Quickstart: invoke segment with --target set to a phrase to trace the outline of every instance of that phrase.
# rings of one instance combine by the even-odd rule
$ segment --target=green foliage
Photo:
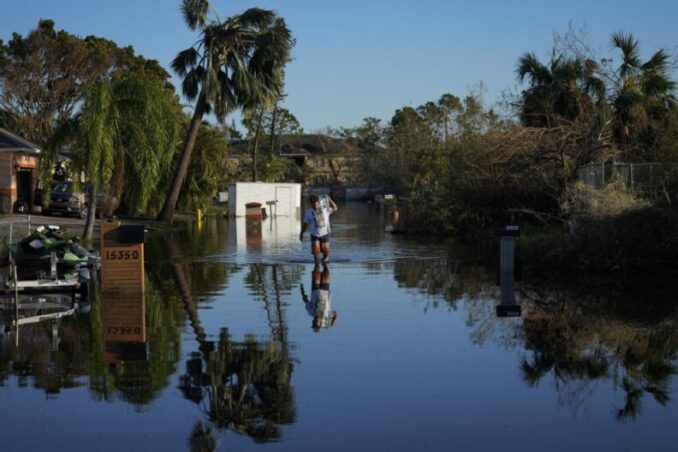
[[[249,179],[271,182],[284,179],[291,167],[290,162],[286,159],[275,157],[280,151],[284,139],[289,140],[303,133],[303,129],[294,115],[288,110],[279,106],[276,101],[271,109],[262,104],[251,108],[244,109],[242,123],[247,131],[247,137],[251,151]],[[258,157],[258,149],[262,149],[264,154],[263,158]]]
[[[605,85],[598,74],[600,66],[594,60],[577,57],[569,58],[554,51],[548,66],[541,63],[533,53],[526,53],[519,60],[516,71],[520,81],[529,80],[530,87],[522,93],[520,114],[521,122],[527,126],[536,127],[556,127],[564,122],[574,121],[583,115],[597,114],[595,108],[604,100],[605,92]]]
[[[485,107],[478,92],[462,99],[449,93],[415,108],[407,107],[397,110],[383,133],[374,121],[343,133],[354,139],[365,136],[369,142],[383,144],[361,155],[361,178],[370,183],[386,186],[410,200],[405,207],[403,227],[411,232],[466,231],[501,221],[539,221],[549,223],[577,222],[585,215],[609,222],[611,218],[648,205],[619,190],[585,193],[581,187],[572,185],[582,165],[617,158],[621,148],[628,159],[678,161],[674,83],[669,76],[669,55],[662,49],[645,62],[640,60],[638,43],[631,35],[615,34],[612,39],[613,46],[622,51],[622,61],[618,69],[609,71],[609,60],[600,60],[567,46],[554,50],[548,63],[544,64],[531,52],[520,57],[516,70],[519,79],[529,85],[513,103],[521,123],[499,118],[494,111]],[[671,202],[678,179],[668,167],[662,171],[663,200]]]
[[[117,198],[130,213],[135,214],[147,211],[152,196],[157,190],[157,182],[167,176],[176,147],[178,135],[178,106],[157,83],[138,77],[127,77],[112,83],[93,85],[87,92],[81,109],[76,150],[72,166],[77,171],[84,171],[88,181]],[[125,176],[114,181],[112,177],[114,171]]]
[[[671,78],[671,64],[669,54],[662,49],[656,52],[645,63],[640,60],[640,43],[633,35],[619,32],[612,35],[611,44],[621,52],[621,63],[610,75],[610,103],[613,113],[615,138],[628,160],[635,159],[650,160],[654,157],[647,145],[652,142],[657,133],[657,123],[661,123],[661,119],[677,107],[675,94],[676,84]]]
[[[274,141],[274,146],[281,137],[297,136],[304,133],[303,129],[295,116],[289,110],[279,106],[272,109],[265,109],[262,119],[261,129],[268,134],[267,145],[269,152],[271,149],[269,143]],[[242,124],[247,132],[247,139],[252,139],[256,133],[257,109],[248,109],[243,113]]]
[[[201,38],[195,45],[180,52],[172,62],[172,68],[182,79],[182,93],[190,100],[197,100],[194,112],[168,194],[159,218],[163,220],[172,220],[189,165],[200,123],[205,114],[213,113],[222,124],[227,115],[237,108],[251,108],[257,105],[270,105],[281,97],[284,81],[284,66],[289,60],[294,41],[284,20],[272,11],[254,8],[226,19],[207,22],[208,4],[207,0],[184,0],[182,8],[187,25],[193,30],[200,29]]]
[[[125,169],[124,187],[115,187],[120,194],[119,198],[130,214],[148,213],[151,209],[150,200],[158,191],[157,181],[168,177],[178,141],[179,131],[179,108],[174,99],[166,95],[158,84],[139,78],[126,78],[115,84],[115,90],[119,128],[119,142],[124,153]]]
[[[187,176],[179,200],[180,208],[187,211],[193,211],[198,208],[203,208],[211,203],[211,200],[218,190],[218,186],[222,178],[222,171],[228,151],[228,143],[222,133],[206,124],[202,124],[197,137]]]
[[[283,66],[290,60],[290,51],[293,44],[291,34],[284,21],[272,11],[254,8],[221,21],[207,22],[207,2],[186,0],[183,4],[186,22],[191,29],[201,29],[201,38],[197,45],[180,52],[172,63],[172,67],[183,80],[183,93],[189,100],[195,100],[200,92],[205,94],[206,112],[213,111],[220,121],[236,107],[261,103],[270,103],[281,96],[283,81]]]
[[[117,144],[118,122],[119,117],[114,105],[112,85],[99,83],[90,87],[85,95],[80,117],[78,133],[78,146],[73,157],[73,167],[76,172],[84,171],[87,175],[88,180],[98,186],[107,184],[112,174]]]
[[[261,162],[259,168],[260,180],[267,182],[283,181],[291,165],[290,161],[288,159],[277,157],[272,155],[263,162]]]
[[[56,30],[52,20],[41,20],[36,28],[24,37],[15,32],[9,42],[0,44],[0,120],[5,128],[40,145],[43,151],[41,158],[42,181],[47,182],[56,159],[56,153],[60,147],[74,144],[75,130],[72,123],[86,92],[94,85],[134,75],[158,81],[169,94],[173,96],[173,86],[168,82],[169,74],[154,60],[147,60],[135,54],[132,47],[121,48],[111,41],[92,36],[83,39],[62,30]]]
[[[675,213],[654,207],[630,194],[622,185],[612,183],[600,191],[577,184],[568,189],[568,196],[562,208],[569,216],[569,231],[551,230],[522,239],[521,245],[525,259],[534,271],[546,269],[561,268],[570,272],[583,271],[594,274],[614,272],[625,273],[664,272],[675,271],[678,260],[678,233],[675,226],[678,222],[678,218]]]

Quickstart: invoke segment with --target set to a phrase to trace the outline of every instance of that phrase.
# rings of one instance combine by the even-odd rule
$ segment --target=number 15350
[[[116,251],[105,251],[105,259],[110,260],[135,260],[139,259],[139,251],[127,251],[120,250]]]

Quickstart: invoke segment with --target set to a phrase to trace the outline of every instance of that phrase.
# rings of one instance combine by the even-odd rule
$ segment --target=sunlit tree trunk
[[[194,113],[187,131],[179,162],[174,174],[164,206],[158,218],[159,220],[172,221],[175,213],[175,210],[181,190],[187,174],[193,150],[205,110],[206,100],[205,92],[201,91],[195,108]]]

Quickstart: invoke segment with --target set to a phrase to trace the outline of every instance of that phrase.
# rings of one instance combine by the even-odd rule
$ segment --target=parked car
[[[51,215],[55,213],[59,213],[63,215],[71,215],[83,219],[86,215],[87,207],[84,193],[74,191],[73,183],[69,181],[65,181],[56,184],[50,192],[49,203],[47,209],[43,212],[47,215]]]
[[[49,205],[43,212],[46,216],[55,213],[59,213],[63,215],[71,215],[82,219],[86,217],[87,211],[87,202],[85,193],[87,189],[87,183],[83,186],[82,192],[74,191],[74,184],[70,181],[56,183],[50,192]],[[101,212],[105,212],[106,208],[114,209],[118,206],[114,202],[115,198],[109,198],[105,193],[101,192],[96,195],[96,216],[99,217]]]

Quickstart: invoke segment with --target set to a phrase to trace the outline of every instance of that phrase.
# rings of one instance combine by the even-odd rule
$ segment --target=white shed
[[[248,183],[241,182],[237,183],[229,184],[229,197],[228,206],[230,214],[238,217],[246,215],[246,204],[254,202],[259,203],[267,210],[268,215],[285,216],[300,218],[301,212],[301,204],[302,188],[301,184],[295,183],[270,183],[256,182]],[[269,205],[272,201],[277,201],[274,206]]]

